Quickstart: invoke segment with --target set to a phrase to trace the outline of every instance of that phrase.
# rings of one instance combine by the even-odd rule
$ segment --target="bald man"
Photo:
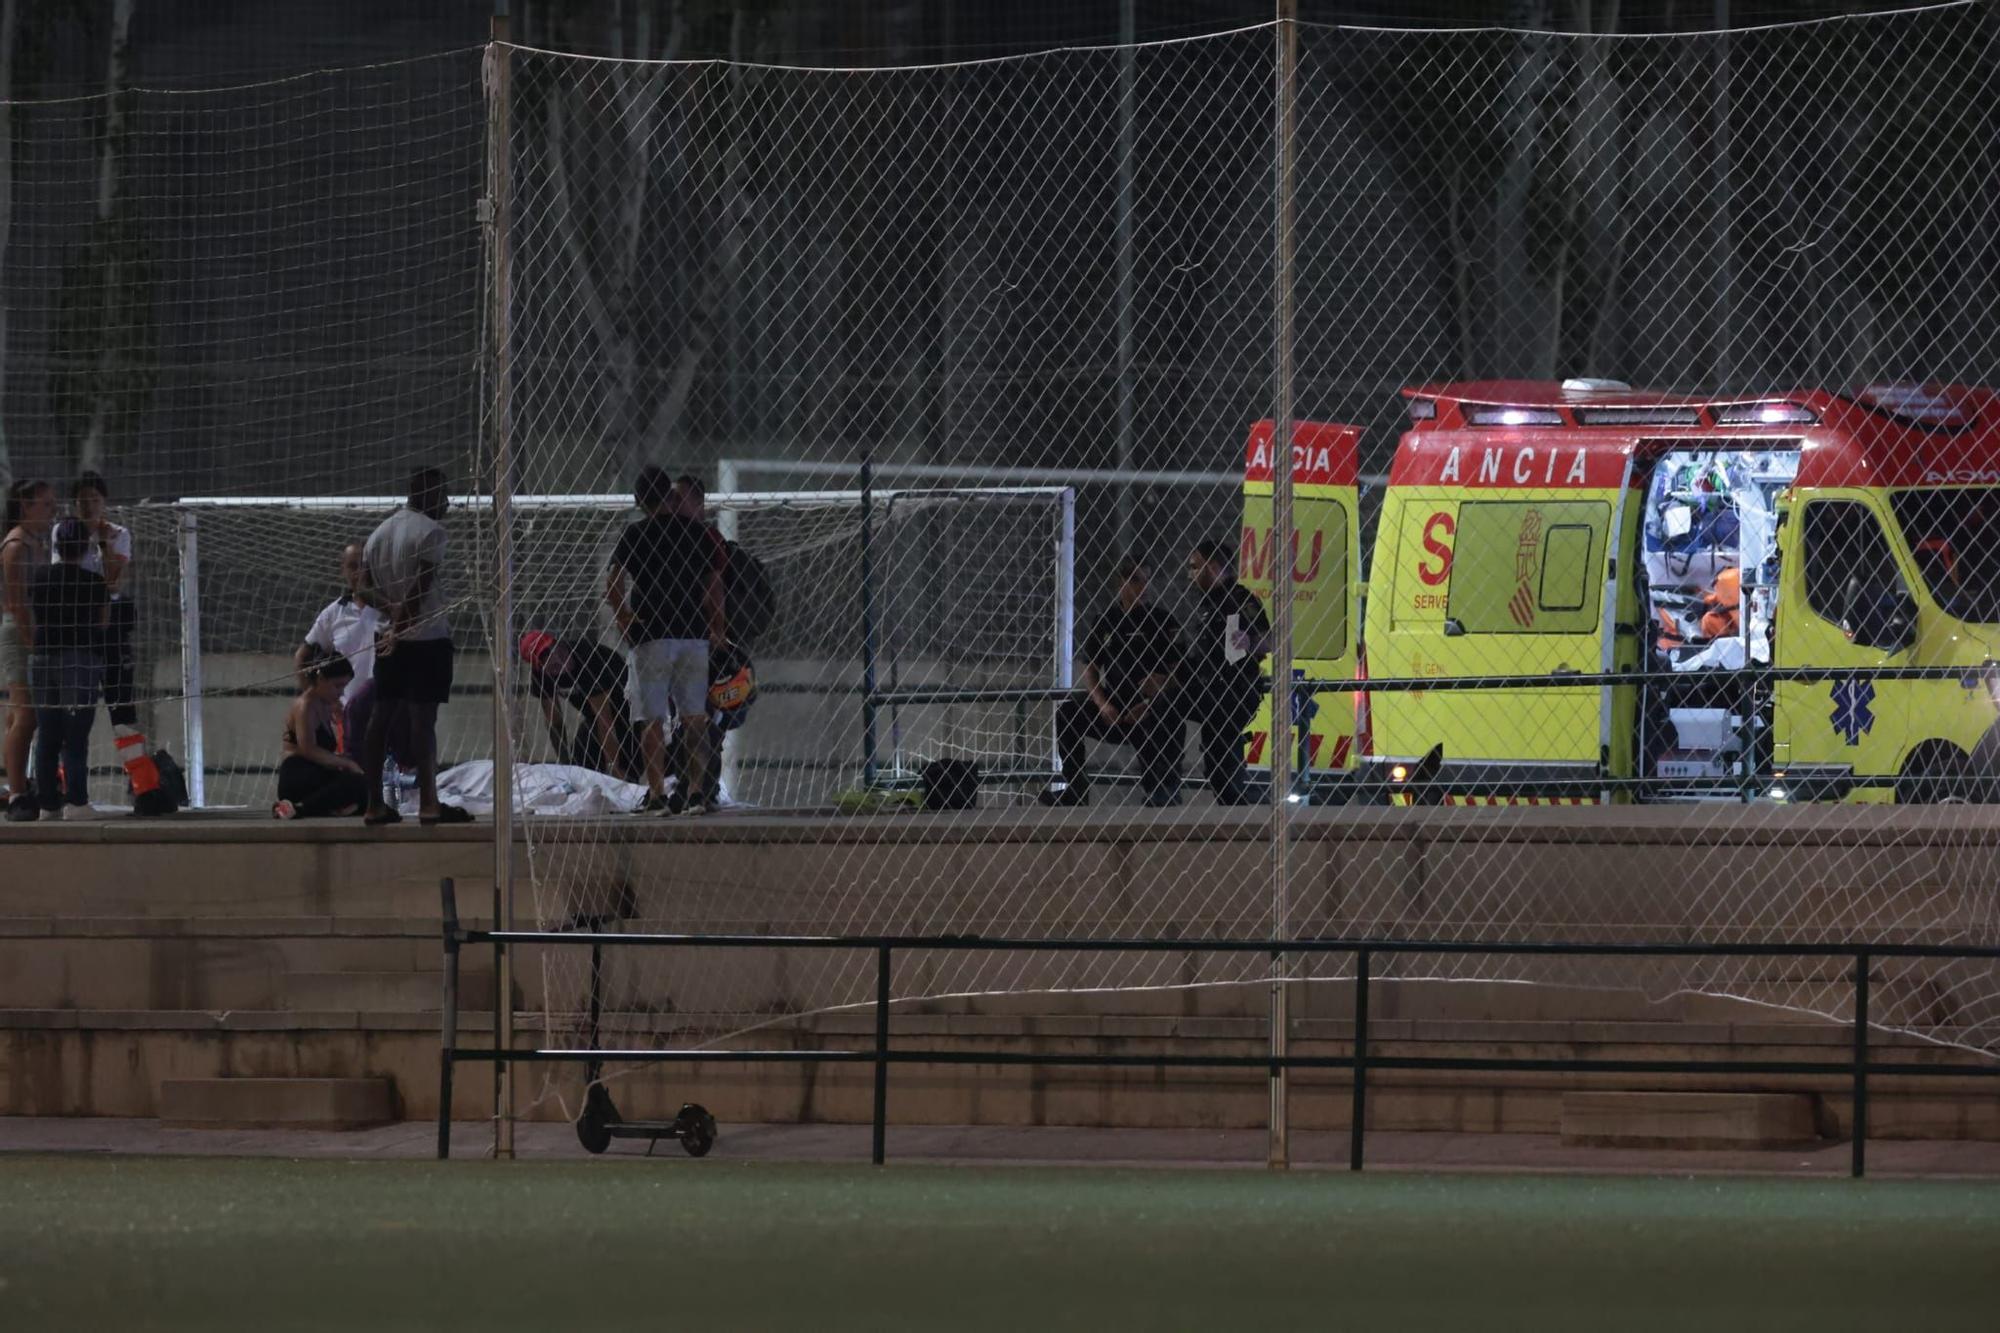
[[[343,722],[340,753],[357,760],[372,701],[376,636],[386,623],[382,614],[365,600],[366,578],[362,546],[356,542],[343,547],[340,557],[340,577],[344,592],[321,611],[293,658],[304,689],[305,668],[313,659],[337,656],[346,657],[354,669],[354,677],[342,692]]]

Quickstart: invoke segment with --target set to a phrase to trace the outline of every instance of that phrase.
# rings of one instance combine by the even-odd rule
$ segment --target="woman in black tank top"
[[[283,757],[278,772],[278,798],[272,809],[277,818],[359,815],[367,800],[367,784],[359,764],[341,754],[337,722],[342,692],[355,673],[345,657],[335,656],[308,662],[304,669],[308,687],[294,699],[287,713],[282,740]]]

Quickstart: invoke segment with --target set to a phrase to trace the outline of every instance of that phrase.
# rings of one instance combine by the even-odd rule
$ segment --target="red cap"
[[[555,647],[556,641],[553,635],[539,631],[530,631],[521,636],[519,642],[519,655],[531,665],[539,665],[542,659]]]

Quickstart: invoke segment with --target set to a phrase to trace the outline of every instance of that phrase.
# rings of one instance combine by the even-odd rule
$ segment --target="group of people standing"
[[[1218,805],[1246,803],[1242,734],[1258,710],[1263,688],[1260,662],[1271,650],[1269,621],[1262,602],[1233,578],[1231,549],[1207,540],[1192,546],[1186,568],[1199,600],[1192,640],[1185,639],[1179,621],[1148,599],[1150,572],[1143,560],[1130,559],[1121,568],[1116,604],[1091,627],[1081,655],[1083,691],[1059,706],[1055,721],[1062,776],[1043,793],[1044,804],[1077,805],[1088,801],[1087,740],[1098,739],[1130,745],[1139,760],[1147,807],[1177,805],[1181,798],[1181,768],[1187,724],[1197,724],[1205,777]]]
[[[0,741],[8,787],[7,819],[18,823],[48,816],[73,820],[99,818],[88,791],[88,745],[100,697],[116,730],[116,751],[130,783],[137,813],[157,813],[161,776],[138,726],[133,638],[136,615],[127,595],[133,547],[130,530],[108,519],[109,488],[101,474],[85,470],[71,483],[70,514],[59,517],[55,487],[46,481],[22,480],[9,487],[0,539],[0,687],[5,693],[4,741]]]
[[[364,543],[341,551],[342,594],[321,611],[293,657],[301,690],[285,714],[274,816],[282,818],[362,815],[365,825],[377,827],[401,822],[401,811],[386,798],[383,779],[390,755],[416,772],[420,824],[470,823],[470,813],[438,798],[437,711],[450,699],[455,661],[442,582],[448,541],[443,521],[450,501],[444,473],[428,466],[412,473],[407,502],[381,523]]]
[[[631,659],[598,642],[529,631],[517,643],[531,691],[540,703],[558,754],[612,774],[643,778],[647,788],[642,814],[716,809],[715,745],[708,723],[712,654],[725,644],[724,597],[728,547],[705,519],[705,491],[695,478],[648,466],[639,475],[634,495],[643,516],[624,530],[610,559],[604,597]],[[441,590],[447,500],[443,475],[426,468],[413,477],[408,501],[362,544],[341,551],[342,594],[323,609],[293,656],[300,690],[286,714],[274,815],[285,818],[362,814],[370,826],[396,822],[400,815],[383,797],[386,755],[416,769],[422,823],[457,823],[471,816],[437,797],[436,710],[449,699],[454,661]],[[583,715],[574,752],[563,711],[565,699]],[[668,790],[670,733],[678,739]]]

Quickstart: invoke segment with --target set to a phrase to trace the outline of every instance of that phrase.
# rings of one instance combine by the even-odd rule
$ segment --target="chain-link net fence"
[[[1995,305],[1996,7],[1971,4],[1725,34],[1633,37],[1268,25],[1189,40],[890,70],[608,60],[506,46],[470,53],[220,95],[142,96],[130,105],[113,247],[65,258],[92,216],[99,101],[30,108],[7,236],[9,443],[17,475],[132,458],[123,492],[238,499],[136,510],[144,693],[177,713],[198,644],[203,712],[279,706],[300,634],[414,462],[454,468],[447,586],[464,690],[443,717],[449,759],[493,757],[489,688],[502,663],[525,867],[519,918],[545,928],[1236,938],[1310,934],[1489,940],[1992,942],[1992,521],[2000,478]],[[871,1001],[867,958],[522,953],[524,997],[553,1045],[706,1042]],[[896,999],[1149,988],[1261,1011],[1262,957],[958,953],[899,971]],[[1838,1016],[1847,982],[1793,963],[1494,959],[1398,957],[1397,976],[1724,993]],[[1882,972],[1879,1021],[1991,1049],[2000,990],[1989,966],[1906,961]],[[219,802],[259,805],[277,755],[261,760],[211,741]],[[1274,769],[1270,653],[1287,625],[1295,748]],[[708,675],[714,634],[754,663],[755,703],[732,669]],[[1289,482],[1274,418],[1286,366],[1296,429]],[[637,809],[725,806],[674,826]],[[664,469],[655,504],[632,504],[645,467]]]

